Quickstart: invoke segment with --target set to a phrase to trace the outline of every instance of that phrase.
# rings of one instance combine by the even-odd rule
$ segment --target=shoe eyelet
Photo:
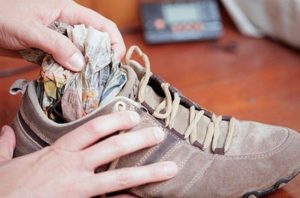
[[[144,112],[149,113],[148,109],[146,107],[142,106],[140,109]]]
[[[126,104],[122,101],[118,101],[115,105],[116,112],[117,111],[125,111],[126,109]]]

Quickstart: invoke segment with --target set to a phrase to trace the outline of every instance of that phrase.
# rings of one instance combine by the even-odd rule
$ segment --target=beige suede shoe
[[[15,155],[18,156],[33,152],[53,143],[58,138],[91,119],[98,116],[121,110],[132,110],[138,112],[141,116],[143,122],[132,130],[146,127],[155,126],[162,128],[165,133],[165,140],[157,146],[140,151],[121,158],[110,166],[116,168],[144,165],[160,161],[170,160],[176,162],[180,168],[178,176],[168,181],[150,184],[128,190],[133,194],[143,197],[205,197],[209,198],[228,197],[259,197],[275,190],[295,177],[300,172],[300,135],[288,128],[273,126],[247,121],[242,121],[226,116],[218,116],[203,109],[195,103],[183,96],[174,88],[155,75],[151,73],[149,60],[138,47],[134,46],[129,49],[126,58],[126,64],[121,67],[127,72],[129,80],[118,97],[104,104],[91,114],[76,121],[64,124],[58,124],[48,119],[42,111],[39,104],[36,92],[36,82],[30,82],[27,86],[25,81],[20,81],[12,87],[11,92],[25,91],[19,112],[12,125],[17,134],[17,144]],[[144,68],[138,62],[131,60],[131,55],[135,51],[142,57],[145,63]]]

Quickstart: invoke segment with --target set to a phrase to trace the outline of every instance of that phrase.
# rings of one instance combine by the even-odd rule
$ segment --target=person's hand
[[[38,48],[50,54],[52,54],[55,60],[65,67],[74,71],[80,71],[84,65],[84,60],[82,54],[68,38],[46,27],[55,20],[73,25],[78,24],[84,24],[109,33],[114,51],[117,59],[121,59],[125,53],[125,45],[121,35],[115,23],[95,12],[78,4],[71,0],[8,0],[0,0],[0,53],[7,55],[13,55],[12,51],[30,48]]]
[[[90,197],[129,188],[151,182],[160,181],[174,177],[177,173],[177,165],[173,162],[162,162],[155,164],[139,167],[135,167],[112,170],[95,174],[95,169],[100,166],[108,163],[115,159],[143,148],[152,146],[162,141],[164,134],[159,128],[148,128],[141,130],[112,136],[96,144],[95,143],[101,139],[112,134],[117,131],[129,129],[136,125],[140,119],[137,113],[127,111],[103,116],[90,121],[59,139],[54,144],[34,153],[24,156],[12,159],[13,152],[15,144],[15,138],[13,130],[9,126],[4,126],[1,133],[0,142],[0,193],[1,197]]]

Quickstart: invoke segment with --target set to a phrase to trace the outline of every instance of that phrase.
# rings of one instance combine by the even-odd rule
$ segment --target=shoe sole
[[[262,190],[256,191],[252,191],[247,193],[242,196],[242,198],[258,198],[271,193],[284,186],[290,181],[297,176],[300,172],[300,170],[299,170],[294,174],[293,174],[287,178],[285,178],[278,180],[275,184],[268,188]]]

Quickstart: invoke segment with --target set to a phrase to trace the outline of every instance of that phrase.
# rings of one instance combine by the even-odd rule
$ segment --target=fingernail
[[[173,162],[165,162],[164,169],[166,176],[170,178],[175,176],[175,174],[176,176],[178,172],[178,168],[177,165]]]
[[[120,61],[120,56],[119,58],[120,55],[116,53],[115,52],[113,56],[115,61]]]
[[[130,115],[129,115],[132,122],[137,124],[138,123],[140,122],[140,117],[138,113],[134,112],[130,112]]]
[[[114,48],[113,51],[114,55],[113,55],[115,60],[117,61],[121,61],[122,57],[122,53],[121,53],[119,48]]]
[[[77,52],[73,54],[70,59],[69,64],[71,67],[77,69],[75,70],[80,70],[84,67],[85,63],[85,61],[81,53],[79,52]]]
[[[154,129],[154,135],[156,139],[160,142],[164,139],[165,134],[164,133],[161,129],[157,127],[157,128]]]

